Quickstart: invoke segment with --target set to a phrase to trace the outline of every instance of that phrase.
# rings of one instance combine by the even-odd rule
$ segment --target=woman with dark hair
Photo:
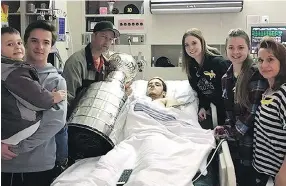
[[[226,51],[228,59],[230,60],[232,64],[226,73],[222,78],[223,97],[226,111],[226,122],[224,126],[218,126],[215,130],[216,135],[223,135],[219,132],[228,130],[228,137],[231,137],[235,141],[229,143],[231,153],[236,173],[237,183],[240,186],[251,186],[255,185],[255,180],[254,171],[251,165],[252,160],[253,142],[253,126],[255,114],[263,93],[267,87],[267,82],[260,74],[258,70],[254,65],[253,61],[249,54],[250,50],[250,39],[246,32],[240,29],[231,29],[226,40]]]
[[[198,113],[200,121],[205,120],[207,115],[207,111],[210,107],[210,103],[212,103],[217,107],[218,115],[218,119],[219,125],[223,125],[225,120],[225,111],[222,98],[221,78],[225,73],[228,67],[227,63],[219,53],[217,49],[208,46],[206,43],[201,31],[194,28],[189,30],[183,35],[182,42],[182,49],[183,53],[182,62],[182,68],[186,73],[188,77],[191,87],[198,93],[199,103],[199,113]],[[206,126],[202,126],[203,128],[207,128]]]
[[[270,38],[264,38],[260,44],[258,52],[258,65],[259,71],[263,77],[267,79],[269,87],[264,93],[262,97],[261,103],[256,114],[254,125],[254,156],[253,165],[256,171],[256,186],[265,186],[270,176],[275,179],[275,186],[286,186],[286,106],[286,48],[281,44]]]

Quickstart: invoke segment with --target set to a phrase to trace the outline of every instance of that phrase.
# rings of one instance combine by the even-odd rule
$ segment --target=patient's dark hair
[[[156,79],[160,80],[162,83],[164,93],[165,92],[167,92],[167,88],[166,84],[162,78],[158,77],[154,77],[150,79],[147,84],[148,85],[151,80]]]

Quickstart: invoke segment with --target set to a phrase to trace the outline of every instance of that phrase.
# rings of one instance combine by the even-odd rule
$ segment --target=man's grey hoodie
[[[26,139],[20,142],[17,146],[14,146],[10,149],[17,154],[19,155],[11,160],[2,160],[1,170],[2,172],[11,173],[38,172],[52,169],[55,165],[56,155],[56,150],[55,135],[64,127],[66,120],[67,105],[67,101],[65,100],[57,104],[59,108],[52,108],[43,112],[43,117],[41,121],[38,129],[33,135]],[[55,90],[66,90],[66,81],[57,71],[51,64],[47,64],[47,65],[41,68],[37,68],[40,84],[45,88],[50,91]]]

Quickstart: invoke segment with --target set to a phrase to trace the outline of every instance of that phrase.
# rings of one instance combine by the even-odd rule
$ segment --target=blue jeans
[[[65,163],[68,158],[68,128],[66,124],[56,135],[55,137],[56,143],[56,161],[60,163],[61,164]]]

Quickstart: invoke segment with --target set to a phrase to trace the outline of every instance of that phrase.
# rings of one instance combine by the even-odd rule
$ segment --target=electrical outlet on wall
[[[91,42],[91,33],[86,33],[82,34],[82,45],[86,45]]]
[[[120,34],[119,41],[118,45],[130,45],[128,44],[135,45],[143,45],[145,44],[146,36],[145,34]]]
[[[261,16],[261,23],[269,23],[269,16],[267,15],[263,15],[265,16]]]

